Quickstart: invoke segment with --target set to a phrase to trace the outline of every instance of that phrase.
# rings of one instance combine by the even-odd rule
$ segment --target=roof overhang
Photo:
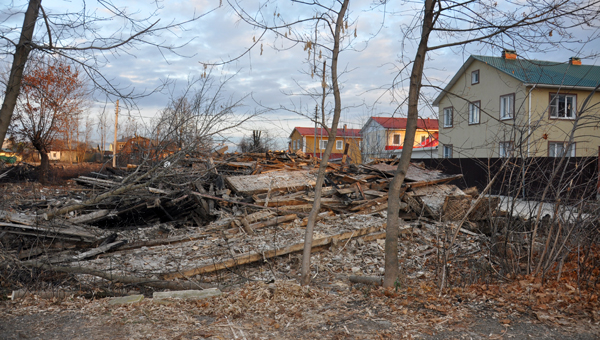
[[[523,83],[524,86],[529,87],[544,88],[557,89],[574,90],[593,91],[593,90],[597,89],[597,87],[577,86],[554,85],[548,84],[539,84]]]
[[[433,102],[432,105],[434,107],[438,107],[440,102],[446,94],[450,92],[450,90],[453,86],[458,80],[469,66],[476,60],[473,56],[470,56],[467,60],[455,74],[454,76]]]

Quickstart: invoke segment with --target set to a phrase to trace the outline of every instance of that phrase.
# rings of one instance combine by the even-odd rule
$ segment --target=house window
[[[427,136],[425,135],[421,135],[420,139],[421,141],[420,143],[422,144],[426,142],[427,138]]]
[[[567,149],[568,142],[549,142],[548,145],[548,157],[563,157],[566,149],[566,156],[569,157],[574,157],[576,156],[576,152],[575,143],[571,144]]]
[[[453,125],[453,108],[451,107],[447,107],[449,108],[444,108],[443,113],[443,117],[444,127],[452,127]]]
[[[320,149],[326,149],[328,141],[326,140],[321,140],[320,143]]]
[[[336,149],[341,150],[343,149],[343,141],[336,141]]]
[[[550,118],[567,119],[574,119],[576,116],[576,96],[574,95],[554,94],[550,96]]]
[[[480,101],[475,102],[469,103],[469,124],[479,124],[480,118]]]
[[[472,85],[480,83],[479,82],[479,70],[476,70],[471,73],[471,81]]]
[[[453,156],[453,146],[451,145],[444,145],[443,152],[443,158],[452,158]]]
[[[514,118],[514,94],[508,94],[510,95],[505,95],[500,97],[500,119],[510,119]]]
[[[502,157],[510,157],[512,156],[513,148],[513,142],[509,141],[507,142],[500,142],[499,145],[499,156]]]
[[[393,144],[396,145],[400,145],[401,143],[401,134],[394,134],[393,137]]]

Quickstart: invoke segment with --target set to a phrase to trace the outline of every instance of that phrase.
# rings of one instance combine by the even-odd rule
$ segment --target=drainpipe
[[[527,146],[527,156],[529,159],[530,155],[530,147],[531,127],[531,113],[532,107],[531,94],[532,92],[535,88],[537,84],[534,84],[530,90],[528,96],[528,104],[529,108],[528,109],[528,127]]]

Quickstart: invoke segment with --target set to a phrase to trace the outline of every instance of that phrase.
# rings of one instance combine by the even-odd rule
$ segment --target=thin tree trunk
[[[408,110],[406,132],[401,157],[394,178],[390,184],[388,203],[387,222],[385,244],[385,272],[383,284],[384,287],[393,287],[399,275],[398,256],[398,242],[400,218],[399,219],[400,199],[400,190],[409,167],[418,121],[418,103],[429,35],[433,25],[433,12],[434,0],[425,0],[424,15],[421,38],[413,64],[410,80],[408,103]]]
[[[7,85],[3,103],[0,109],[0,146],[4,140],[20,93],[23,71],[29,55],[31,48],[30,44],[32,40],[36,21],[38,16],[41,0],[30,0],[29,5],[26,11],[21,34],[15,53]]]
[[[39,174],[39,182],[43,184],[45,184],[47,181],[49,169],[49,159],[48,154],[43,148],[39,148],[38,151],[40,154],[40,161],[41,159]]]
[[[334,114],[331,128],[329,132],[328,144],[322,158],[320,165],[315,188],[315,194],[313,206],[309,215],[305,233],[305,239],[302,259],[301,278],[301,285],[307,285],[310,283],[310,258],[312,247],[313,232],[316,219],[320,209],[322,189],[329,157],[335,143],[337,132],[337,127],[341,113],[341,98],[338,83],[337,66],[339,53],[340,35],[344,22],[344,17],[350,0],[344,0],[337,17],[335,30],[331,69],[333,91],[334,93]]]

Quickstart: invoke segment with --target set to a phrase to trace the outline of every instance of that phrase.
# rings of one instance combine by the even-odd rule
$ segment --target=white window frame
[[[505,142],[500,142],[499,145],[499,157],[503,158],[512,157],[513,149],[513,142],[511,141],[507,141]]]
[[[568,144],[568,142],[548,142],[548,157],[550,157],[559,158],[563,156],[563,153],[566,148]],[[576,143],[572,143],[570,146],[568,152],[571,154],[567,156],[569,157],[576,157]]]
[[[571,94],[550,94],[549,114],[550,118],[555,119],[575,119],[577,115],[576,109],[577,105],[576,101],[578,96]],[[563,113],[561,113],[561,97],[564,101]],[[571,102],[571,106],[570,110],[566,108],[569,104],[569,100]]]
[[[338,140],[337,142],[336,140],[336,149],[339,150],[343,150],[343,142],[342,140]]]
[[[420,144],[424,143],[425,141],[426,143],[427,137],[428,139],[427,135],[421,135],[420,140]]]
[[[443,109],[443,119],[444,127],[452,127],[453,125],[453,107],[448,107]]]
[[[329,140],[320,140],[319,143],[319,148],[322,150],[326,149],[328,141]]]
[[[500,118],[501,120],[510,119],[514,118],[515,100],[514,102],[515,96],[514,94],[510,94],[506,95],[500,96]]]
[[[472,85],[479,84],[480,80],[480,74],[479,70],[476,70],[471,72],[471,83]]]
[[[469,110],[469,117],[468,121],[469,125],[475,124],[479,124],[480,122],[480,105],[481,105],[479,101],[475,101],[477,102],[470,102],[468,106]]]
[[[453,158],[453,145],[444,145],[443,150],[443,158]]]
[[[392,145],[401,145],[402,141],[402,137],[401,133],[394,133],[392,136]],[[398,142],[395,141],[396,137],[397,135],[398,137]]]

